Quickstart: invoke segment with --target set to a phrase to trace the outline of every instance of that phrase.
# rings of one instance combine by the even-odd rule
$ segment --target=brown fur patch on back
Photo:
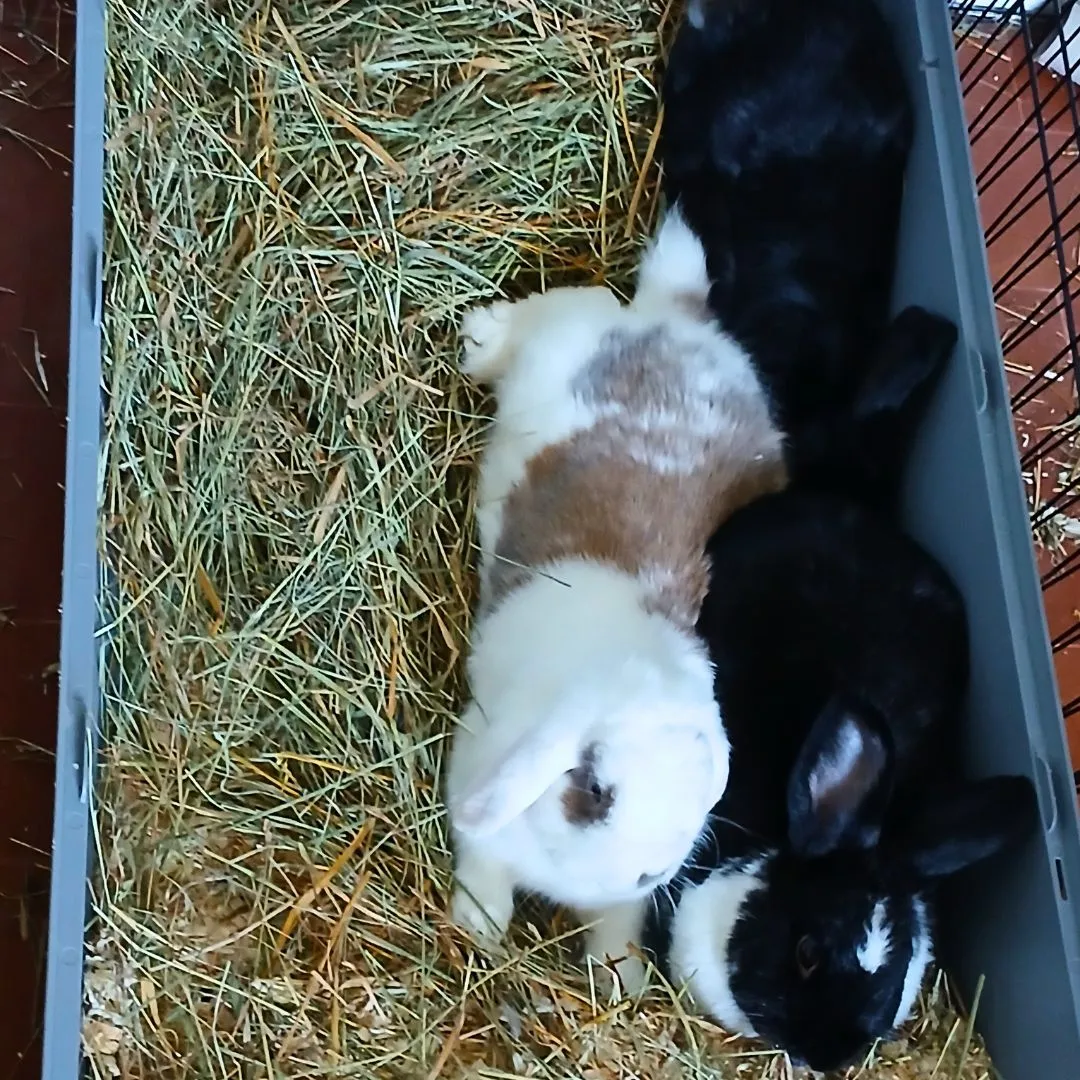
[[[611,565],[639,578],[645,587],[648,609],[662,613],[689,630],[694,626],[709,583],[705,543],[722,521],[758,496],[783,489],[787,481],[780,440],[759,387],[749,378],[716,376],[717,361],[702,349],[689,350],[659,327],[642,334],[611,332],[573,387],[583,402],[601,412],[596,424],[563,442],[546,447],[529,462],[524,480],[511,491],[504,504],[501,533],[491,560],[484,606],[488,611],[537,572],[565,558],[584,558]]]
[[[600,823],[606,819],[614,803],[615,791],[613,786],[600,784],[595,772],[596,744],[590,744],[584,749],[577,767],[570,772],[570,783],[562,797],[563,812],[567,821],[573,824],[585,825]]]

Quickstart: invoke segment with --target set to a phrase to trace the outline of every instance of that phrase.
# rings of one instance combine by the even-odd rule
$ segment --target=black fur
[[[865,370],[857,382],[850,404],[808,420],[789,442],[788,456],[795,487],[848,495],[862,505],[884,513],[894,513],[909,448],[926,407],[952,353],[958,337],[955,325],[916,306],[902,310],[882,333],[875,348],[866,350]]]
[[[734,801],[755,809],[744,824],[765,837],[787,832],[789,779],[819,715],[834,726],[847,720],[863,728],[865,741],[884,743],[880,783],[897,760],[908,761],[928,730],[961,711],[967,682],[967,639],[964,607],[949,577],[911,539],[855,504],[839,497],[795,490],[761,498],[734,516],[711,541],[712,585],[697,625],[717,664],[716,687],[729,733],[744,715],[754,720],[737,729],[728,792]],[[774,777],[775,789],[762,798],[761,777]],[[803,764],[807,771],[821,755],[819,751]]]
[[[966,695],[968,647],[965,607],[949,576],[925,551],[858,495],[863,475],[885,476],[873,504],[893,499],[907,445],[931,387],[947,361],[956,329],[926,312],[904,313],[894,322],[834,439],[826,426],[813,454],[824,483],[805,482],[756,501],[734,514],[710,540],[711,586],[697,625],[716,666],[715,689],[732,746],[730,781],[693,861],[654,902],[643,943],[664,968],[673,919],[686,888],[759,861],[763,887],[749,894],[728,943],[731,991],[759,1034],[817,1070],[829,1070],[847,1063],[892,1028],[909,962],[932,917],[932,883],[1021,840],[1036,822],[1034,789],[1026,778],[959,781],[958,724]],[[877,901],[884,903],[891,936],[886,962],[874,973],[859,966],[856,953]],[[821,958],[811,975],[800,974],[795,951],[806,938]],[[860,467],[842,467],[851,454]]]
[[[1027,778],[959,781],[958,722],[966,695],[968,648],[964,603],[943,568],[891,522],[911,437],[956,341],[955,326],[916,307],[887,322],[905,168],[912,137],[912,109],[889,32],[872,0],[691,0],[663,79],[665,118],[660,143],[665,189],[704,244],[713,285],[708,302],[721,324],[747,350],[768,393],[774,417],[787,435],[792,487],[744,507],[711,540],[712,584],[697,625],[716,665],[716,692],[732,746],[730,782],[690,863],[652,900],[642,943],[666,971],[672,928],[686,891],[718,875],[752,875],[762,883],[746,896],[727,942],[728,987],[758,1034],[819,1071],[842,1067],[891,1029],[913,952],[929,946],[934,882],[1023,839],[1038,819],[1034,790]],[[880,903],[891,935],[877,971],[860,966],[856,952]]]
[[[676,37],[663,78],[664,119],[659,146],[666,198],[680,203],[687,222],[703,241],[713,285],[709,302],[723,325],[749,352],[771,398],[776,420],[795,439],[802,424],[845,404],[886,321],[894,271],[904,173],[913,136],[912,106],[890,35],[874,3],[863,0],[697,0]]]

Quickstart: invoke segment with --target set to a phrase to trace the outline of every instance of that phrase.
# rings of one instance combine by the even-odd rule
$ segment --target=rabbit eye
[[[803,935],[796,944],[795,955],[796,966],[802,979],[809,979],[820,966],[821,959],[818,945],[810,935]]]
[[[572,824],[587,825],[600,823],[608,817],[614,802],[614,787],[602,783],[596,772],[596,748],[591,745],[585,749],[577,767],[566,773],[569,783],[563,797],[564,816]]]

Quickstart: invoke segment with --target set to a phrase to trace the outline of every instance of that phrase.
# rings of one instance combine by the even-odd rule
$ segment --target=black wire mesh
[[[48,107],[57,105],[53,91],[70,61],[71,46],[69,26],[64,26],[64,16],[69,14],[66,5],[60,5],[50,0],[0,0],[0,28],[5,32],[5,40],[0,49],[0,104],[4,99],[23,104]]]
[[[1080,643],[1080,547],[1080,402],[1077,391],[1080,368],[1080,146],[1080,89],[1069,75],[1080,70],[1080,19],[1074,27],[1069,19],[1075,0],[1049,0],[1039,6],[1030,1],[953,0],[951,8],[985,234],[1033,531],[1039,552],[1042,581],[1055,654]],[[1063,704],[1066,717],[1080,712],[1080,694]],[[1053,74],[1041,63],[1056,53],[1061,71]]]

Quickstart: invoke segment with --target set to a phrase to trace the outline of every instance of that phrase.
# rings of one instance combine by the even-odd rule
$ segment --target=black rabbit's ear
[[[898,314],[886,331],[854,402],[851,455],[859,464],[865,487],[873,492],[872,500],[886,509],[897,497],[915,434],[957,342],[957,327],[947,320],[917,307],[910,307]]]
[[[854,403],[854,414],[860,421],[881,420],[891,415],[904,414],[911,426],[919,419],[928,397],[945,368],[958,339],[957,326],[950,321],[914,305],[900,312],[886,328]]]
[[[840,847],[869,847],[877,842],[891,775],[892,749],[883,725],[877,721],[875,711],[861,704],[834,699],[818,717],[793,767],[788,786],[789,839],[796,852],[805,857],[821,856]]]
[[[904,865],[918,878],[924,880],[949,876],[1020,843],[1033,832],[1038,821],[1038,805],[1034,784],[1025,776],[1001,776],[963,784],[952,790],[929,794],[918,812],[897,825],[887,845],[898,863]]]

